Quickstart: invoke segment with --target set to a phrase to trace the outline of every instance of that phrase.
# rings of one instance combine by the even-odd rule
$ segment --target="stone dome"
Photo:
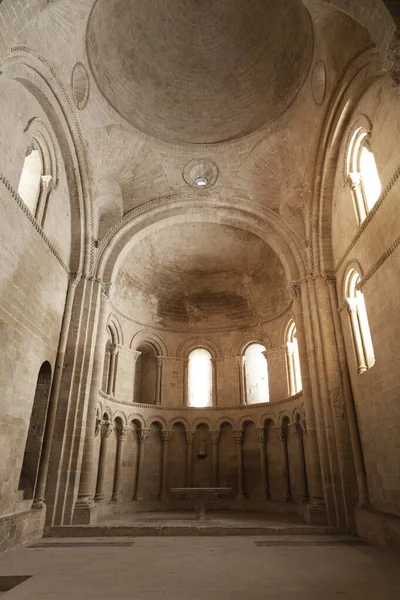
[[[294,101],[309,72],[313,50],[313,29],[308,11],[300,0],[168,0],[96,0],[90,16],[87,33],[87,51],[90,68],[100,91],[111,106],[125,119],[140,130],[161,139],[177,143],[215,143],[239,138],[258,130],[281,115]]]
[[[117,277],[114,304],[121,313],[146,326],[180,331],[229,330],[251,326],[272,319],[287,309],[290,301],[284,269],[277,255],[266,243],[255,235],[234,227],[207,223],[174,224],[150,234],[134,246],[125,257]]]

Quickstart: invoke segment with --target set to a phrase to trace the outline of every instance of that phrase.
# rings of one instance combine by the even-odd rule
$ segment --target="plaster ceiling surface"
[[[220,330],[246,327],[270,320],[282,313],[288,306],[290,301],[284,269],[277,255],[265,242],[256,236],[235,227],[208,223],[188,223],[173,225],[150,234],[132,248],[125,258],[118,272],[114,305],[120,312],[143,325],[182,331],[193,330]]]
[[[157,138],[176,143],[214,143],[236,139],[257,131],[283,114],[295,100],[310,71],[314,42],[311,18],[301,0],[169,0],[96,0],[88,21],[86,48],[92,74],[102,95],[119,114],[138,129]]]

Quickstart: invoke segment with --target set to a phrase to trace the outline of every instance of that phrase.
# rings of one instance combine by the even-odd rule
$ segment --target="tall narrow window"
[[[264,403],[269,401],[268,367],[266,358],[264,354],[266,351],[266,347],[256,343],[248,346],[244,354],[244,367],[245,377],[246,399],[247,404],[251,404]]]
[[[358,372],[362,373],[375,364],[375,358],[370,330],[364,297],[359,289],[359,285],[361,280],[360,276],[356,269],[351,268],[346,276],[345,291],[350,315],[353,338],[358,365]]]
[[[347,163],[347,170],[352,189],[353,197],[358,219],[360,223],[365,219],[367,215],[379,198],[382,192],[382,188],[376,163],[370,144],[368,132],[362,127],[358,127],[353,134],[348,150]]]
[[[298,347],[296,326],[294,320],[291,320],[288,325],[286,332],[286,353],[287,365],[288,381],[289,395],[294,395],[298,393],[302,390],[302,386],[300,362],[299,351]]]
[[[31,149],[28,153],[25,159],[19,184],[18,193],[34,216],[35,216],[36,210],[41,188],[42,162],[41,156],[38,149]]]
[[[207,350],[202,348],[194,349],[189,355],[188,360],[188,398],[189,406],[200,408],[213,405],[212,398],[213,390],[212,382],[213,378],[212,359],[211,353]]]

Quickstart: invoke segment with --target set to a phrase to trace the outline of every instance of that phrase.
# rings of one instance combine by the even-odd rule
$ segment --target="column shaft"
[[[186,474],[186,487],[191,487],[192,483],[192,466],[193,448],[194,432],[190,431],[186,431],[187,451]]]
[[[107,335],[106,324],[109,312],[109,301],[111,297],[111,284],[106,284],[98,291],[98,307],[97,330],[94,355],[91,387],[88,405],[85,440],[81,470],[81,475],[79,485],[78,498],[75,510],[82,510],[87,506],[92,504],[92,480],[94,461],[95,440],[96,408],[99,390],[101,386],[104,360],[104,353]]]
[[[172,431],[162,430],[162,466],[161,489],[161,500],[168,500],[168,454],[169,442],[171,437]]]
[[[260,454],[260,459],[261,493],[261,499],[268,499],[269,497],[268,474],[267,470],[266,451],[266,433],[264,428],[262,428],[257,430],[259,442]]]
[[[234,431],[234,436],[236,441],[237,449],[237,456],[238,478],[238,489],[237,500],[244,500],[245,496],[244,491],[244,483],[243,460],[243,431],[239,430]]]
[[[61,330],[54,375],[52,385],[49,401],[49,405],[42,448],[34,500],[33,504],[33,508],[42,508],[45,504],[45,492],[47,477],[49,466],[57,412],[58,401],[60,390],[68,336],[71,320],[73,303],[75,294],[76,286],[80,278],[69,283]]]
[[[123,447],[123,443],[129,430],[127,428],[123,428],[117,431],[117,443],[115,464],[114,479],[113,486],[112,501],[118,501],[119,497],[120,489],[121,469],[122,465]]]
[[[145,442],[147,439],[149,434],[149,430],[145,429],[141,429],[138,433],[138,455],[136,475],[136,480],[135,491],[133,499],[137,501],[143,500],[142,491],[142,481],[144,468],[145,448]]]
[[[104,482],[106,470],[108,454],[109,439],[112,431],[112,426],[110,422],[105,422],[101,427],[101,438],[99,458],[99,462],[96,487],[95,501],[100,501],[104,499]]]

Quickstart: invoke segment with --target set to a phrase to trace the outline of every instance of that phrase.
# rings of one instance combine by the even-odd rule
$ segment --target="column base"
[[[143,501],[144,499],[144,497],[140,494],[136,494],[136,492],[132,498],[133,501]]]
[[[97,507],[92,501],[86,502],[80,502],[78,501],[75,505],[72,522],[73,525],[91,525],[96,523],[97,519]]]
[[[39,499],[34,499],[32,503],[31,508],[35,510],[41,510],[46,508],[46,502],[44,498],[37,498]]]
[[[308,524],[317,525],[328,525],[328,519],[326,509],[324,503],[319,501],[314,500],[310,500],[304,504],[304,516],[305,520]]]
[[[245,500],[245,497],[244,493],[238,493],[236,497],[236,499],[241,501]]]
[[[97,494],[94,496],[94,500],[96,503],[99,502],[103,501],[105,499],[105,495],[103,494]]]
[[[162,501],[168,501],[169,499],[169,498],[168,494],[161,494],[160,499]]]

